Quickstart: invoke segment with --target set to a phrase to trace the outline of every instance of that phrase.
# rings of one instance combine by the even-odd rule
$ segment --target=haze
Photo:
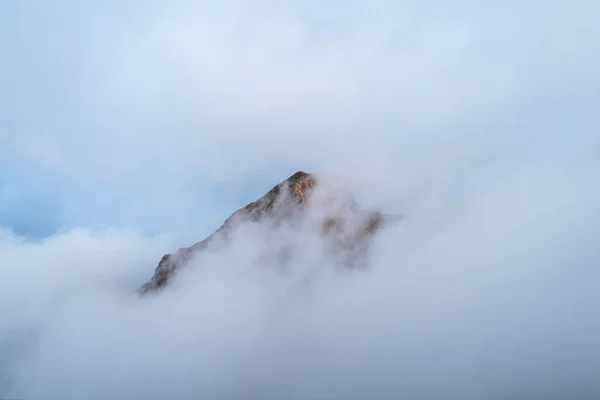
[[[462,1],[207,1],[106,1],[97,3],[66,1],[4,1],[0,6],[0,388],[0,398],[39,399],[396,399],[597,398],[600,394],[600,295],[600,72],[600,3],[585,0],[469,3]],[[315,173],[331,186],[351,192],[363,206],[407,216],[401,225],[377,234],[367,272],[337,274],[313,230],[251,226],[238,230],[230,252],[201,255],[164,292],[140,299],[131,293],[150,278],[162,255],[205,238],[231,214],[298,170]],[[285,275],[261,255],[262,250],[292,243],[299,250]]]

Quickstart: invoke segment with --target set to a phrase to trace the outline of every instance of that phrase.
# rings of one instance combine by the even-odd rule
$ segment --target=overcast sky
[[[410,180],[448,180],[461,163],[503,161],[566,146],[586,149],[597,138],[600,77],[598,6],[594,1],[509,1],[488,3],[423,1],[278,2],[262,1],[120,1],[90,2],[3,1],[0,17],[0,52],[3,56],[0,78],[0,221],[11,230],[30,236],[47,236],[62,228],[132,226],[150,233],[202,230],[205,223],[212,225],[297,169],[311,170],[373,167],[375,161],[397,169],[422,170],[419,178],[404,177],[404,185],[417,185]]]
[[[457,394],[463,399],[561,391],[561,399],[599,392],[594,376],[600,368],[598,307],[600,188],[600,3],[591,0],[551,1],[260,1],[61,1],[0,1],[0,340],[13,340],[0,345],[0,390],[19,398],[91,398],[155,398],[254,393],[259,397],[322,392],[335,398],[366,397],[374,391],[384,397]],[[313,171],[351,190],[367,206],[410,216],[401,231],[378,238],[379,259],[372,274],[343,282],[327,276],[308,297],[286,297],[299,281],[241,275],[257,256],[255,249],[272,242],[268,232],[245,232],[230,254],[202,260],[206,277],[189,276],[180,290],[146,302],[130,300],[130,291],[149,278],[162,254],[204,238],[234,212],[298,170]],[[307,251],[293,262],[301,276],[317,253],[310,233],[281,234]],[[222,264],[237,267],[218,274]]]

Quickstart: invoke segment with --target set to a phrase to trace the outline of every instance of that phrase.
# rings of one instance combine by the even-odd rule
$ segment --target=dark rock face
[[[211,244],[218,242],[227,243],[234,229],[245,223],[268,223],[275,227],[287,222],[302,218],[312,201],[313,193],[317,185],[317,180],[313,175],[300,171],[274,187],[267,194],[237,211],[226,220],[221,227],[208,237],[190,247],[179,249],[176,253],[163,256],[151,280],[138,290],[142,294],[160,289],[166,285],[179,268],[183,267],[198,252],[206,251]],[[352,215],[352,221],[348,221],[348,213],[326,213],[318,222],[321,228],[319,233],[328,244],[333,253],[346,253],[346,260],[340,263],[346,267],[353,267],[358,259],[357,255],[365,250],[368,245],[368,239],[386,224],[397,221],[400,217],[387,215],[377,212],[362,211],[354,201],[350,200],[344,204]],[[285,253],[286,249],[280,249],[279,253]]]

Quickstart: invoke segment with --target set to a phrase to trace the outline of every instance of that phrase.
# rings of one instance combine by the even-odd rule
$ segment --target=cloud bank
[[[600,390],[595,378],[599,369],[598,266],[600,171],[600,64],[598,4],[584,2],[506,2],[473,8],[461,2],[354,2],[329,4],[282,2],[136,2],[81,6],[69,1],[29,8],[16,4],[0,14],[0,48],[12,57],[2,66],[0,100],[0,221],[7,227],[0,236],[0,396],[28,399],[233,398],[596,398]],[[298,168],[317,173],[350,190],[364,205],[409,215],[402,225],[375,238],[370,271],[337,276],[311,230],[272,231],[257,227],[241,229],[230,252],[201,256],[166,293],[142,300],[130,294],[150,276],[162,254],[205,237],[233,211],[261,195]],[[292,260],[288,276],[274,272],[259,250],[291,243],[304,250]],[[313,285],[302,285],[308,274]]]
[[[239,230],[230,252],[201,255],[164,294],[143,299],[131,295],[132,288],[147,279],[158,258],[157,241],[132,234],[74,231],[34,244],[5,233],[2,240],[4,273],[2,284],[4,363],[2,371],[8,394],[24,398],[191,398],[199,395],[215,398],[396,398],[400,396],[435,398],[454,396],[465,398],[562,397],[575,393],[583,398],[597,394],[598,340],[600,324],[595,311],[600,304],[596,292],[599,254],[596,244],[600,216],[596,204],[600,188],[588,170],[574,169],[571,173],[543,168],[538,165],[490,181],[461,208],[442,216],[439,209],[408,217],[404,224],[377,237],[370,271],[338,275],[322,256],[320,243],[310,230],[278,231],[255,226]],[[260,251],[292,243],[302,248],[282,276]],[[309,275],[313,284],[302,284]]]

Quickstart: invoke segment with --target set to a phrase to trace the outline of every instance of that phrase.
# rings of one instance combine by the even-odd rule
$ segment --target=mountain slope
[[[327,241],[332,253],[345,253],[347,257],[339,263],[347,267],[353,267],[366,249],[370,237],[388,223],[397,221],[399,217],[376,212],[363,211],[352,199],[339,196],[323,196],[315,202],[315,192],[318,187],[317,180],[313,175],[300,171],[277,185],[262,197],[232,214],[219,229],[203,240],[187,248],[180,248],[176,253],[163,256],[151,279],[138,290],[142,294],[158,290],[168,284],[176,272],[187,264],[197,252],[207,251],[214,242],[228,243],[233,232],[245,223],[269,224],[269,228],[275,228],[284,224],[292,224],[306,218],[308,209],[319,204],[316,220],[320,237]],[[286,252],[279,249],[280,256]],[[283,264],[285,256],[280,260]]]

